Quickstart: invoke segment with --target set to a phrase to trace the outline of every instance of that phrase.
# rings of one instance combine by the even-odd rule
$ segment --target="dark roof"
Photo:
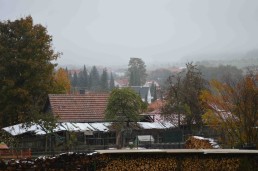
[[[51,94],[49,95],[49,99],[51,110],[55,116],[58,116],[58,121],[61,122],[86,122],[103,121],[104,119],[104,113],[106,108],[109,95],[108,93],[90,93],[88,94],[81,94],[77,95],[65,94]]]
[[[145,99],[148,94],[148,92],[150,88],[149,87],[137,86],[132,86],[129,88],[132,88],[136,93],[140,95],[142,99]]]

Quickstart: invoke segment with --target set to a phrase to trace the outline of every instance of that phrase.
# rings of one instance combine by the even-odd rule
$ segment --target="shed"
[[[152,135],[138,135],[136,138],[136,143],[138,140],[138,144],[155,143],[153,142],[155,141]]]

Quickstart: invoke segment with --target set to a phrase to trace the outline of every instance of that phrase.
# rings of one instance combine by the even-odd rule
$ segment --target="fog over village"
[[[255,50],[257,55],[258,33],[257,35],[258,23],[258,2],[254,0],[228,0],[224,1],[200,0],[173,1],[165,0],[160,1],[150,0],[136,1],[138,0],[126,1],[113,0],[107,1],[87,1],[79,0],[75,3],[70,1],[37,1],[30,0],[20,1],[14,0],[10,1],[4,0],[0,0],[0,20],[15,19],[29,15],[33,17],[35,23],[39,23],[47,27],[49,34],[53,36],[53,45],[56,51],[64,53],[58,60],[58,64],[62,66],[70,65],[81,66],[81,64],[91,65],[114,66],[120,65],[127,66],[130,57],[138,57],[143,59],[148,66],[163,64],[168,65],[173,65],[177,63],[184,63],[188,61],[225,59],[226,58],[234,59],[248,56],[247,54]]]
[[[258,15],[258,0],[101,0],[0,0],[0,171],[27,170],[46,170],[61,171],[66,170],[105,171],[123,170],[127,171],[168,170],[234,170],[257,170],[258,166]]]

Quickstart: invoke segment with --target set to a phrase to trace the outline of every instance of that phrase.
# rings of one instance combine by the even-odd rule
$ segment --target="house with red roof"
[[[85,94],[49,94],[48,98],[48,102],[46,106],[46,112],[50,112],[57,117],[58,122],[52,131],[51,136],[44,126],[36,123],[25,126],[23,124],[19,124],[4,128],[2,129],[10,134],[19,138],[23,141],[24,139],[23,147],[27,147],[34,151],[46,151],[51,152],[53,149],[63,151],[73,149],[73,150],[78,149],[84,150],[88,148],[95,149],[101,149],[109,147],[115,147],[116,137],[116,133],[109,122],[105,122],[104,118],[109,96],[109,93],[87,93]],[[159,120],[144,120],[136,123],[130,123],[131,134],[124,138],[124,145],[126,145],[140,135],[149,135],[153,136],[157,144],[168,141],[166,138],[169,132],[173,131],[174,126],[167,122],[154,122]],[[156,107],[154,104],[154,108],[158,108],[159,104],[157,101]],[[159,115],[155,113],[154,115]]]
[[[113,82],[115,83],[115,87],[121,87],[119,88],[123,87],[127,87],[129,84],[129,83],[128,79],[117,79]]]
[[[49,99],[48,110],[50,111],[58,118],[58,122],[97,122],[104,121],[104,113],[107,105],[109,94],[107,93],[88,93],[84,94],[51,94],[49,95]]]

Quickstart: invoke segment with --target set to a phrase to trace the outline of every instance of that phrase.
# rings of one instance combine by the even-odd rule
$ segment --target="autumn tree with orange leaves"
[[[61,68],[59,68],[56,72],[54,77],[55,83],[55,93],[69,93],[71,89],[71,86],[67,71],[65,69]]]
[[[210,82],[211,90],[209,91],[206,90],[201,93],[201,98],[205,105],[206,113],[202,116],[205,123],[212,127],[221,133],[221,141],[228,147],[240,147],[248,144],[257,147],[258,141],[258,75],[250,72],[242,79],[236,83],[230,82],[226,83],[222,83],[214,80]]]

